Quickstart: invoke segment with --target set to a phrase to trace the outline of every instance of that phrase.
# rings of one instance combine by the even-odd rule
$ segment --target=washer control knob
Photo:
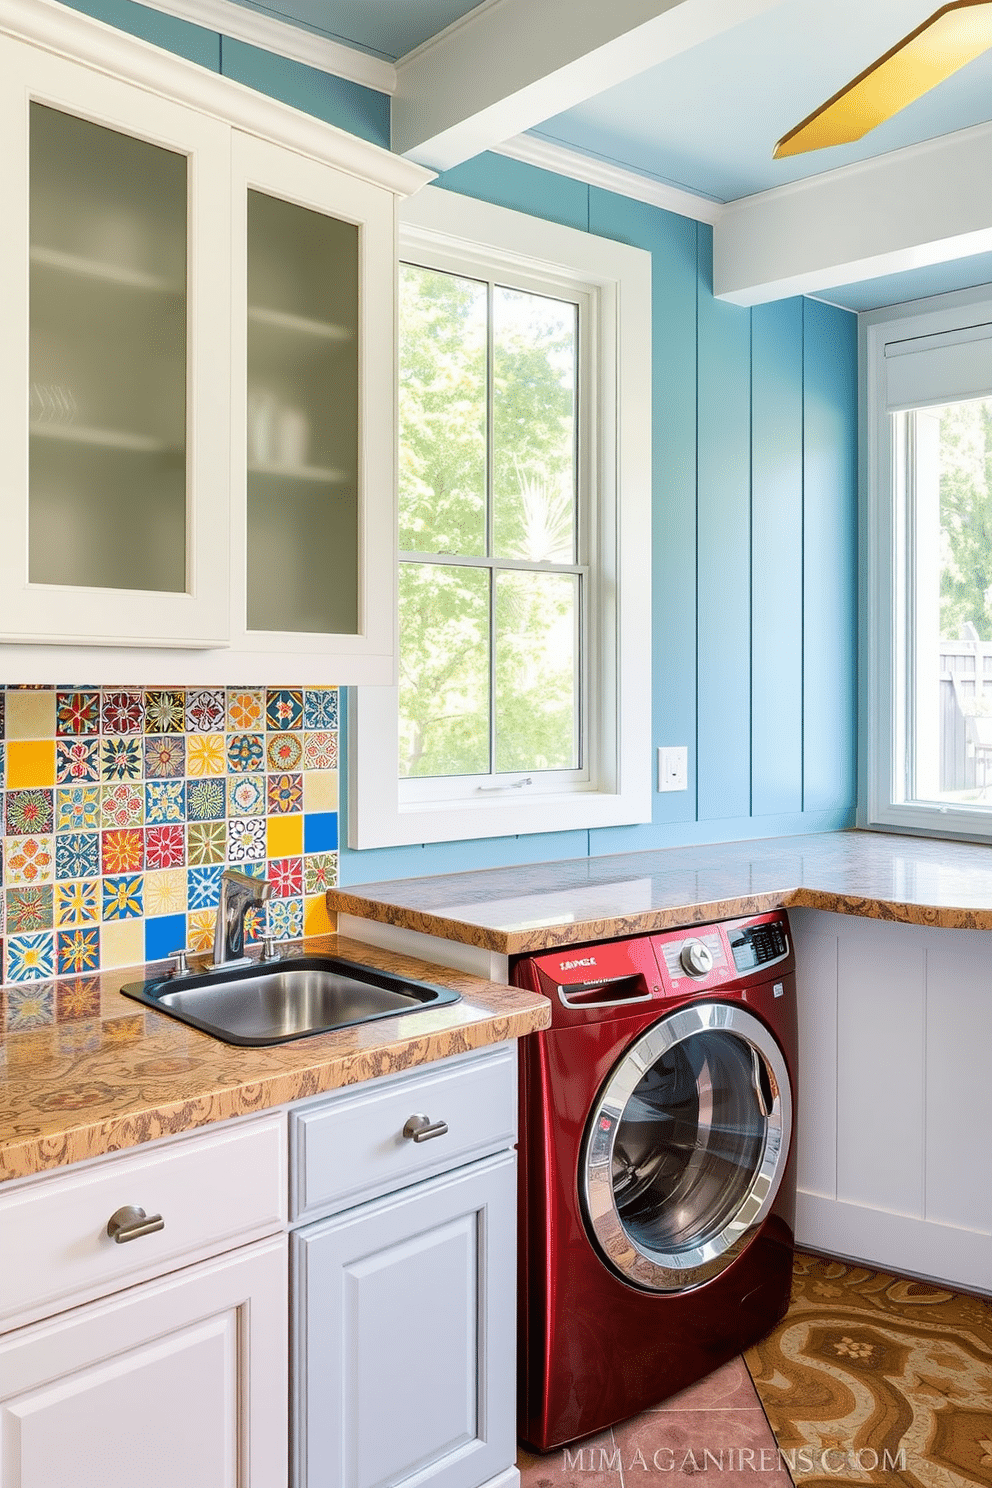
[[[687,941],[682,948],[680,956],[680,961],[685,972],[694,977],[705,977],[713,968],[713,957],[711,951],[701,940],[696,939]]]

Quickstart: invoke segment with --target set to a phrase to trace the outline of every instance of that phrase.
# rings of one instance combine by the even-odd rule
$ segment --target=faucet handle
[[[189,967],[187,958],[190,953],[190,948],[181,948],[169,953],[169,958],[174,960],[175,964],[173,970],[173,975],[182,975],[188,973]]]

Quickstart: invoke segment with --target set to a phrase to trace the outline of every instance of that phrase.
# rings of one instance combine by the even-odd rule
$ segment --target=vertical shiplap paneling
[[[590,230],[652,252],[653,379],[652,384],[652,484],[653,488],[652,561],[652,611],[653,745],[687,745],[689,753],[689,790],[654,794],[654,823],[692,821],[695,814],[696,745],[696,654],[693,622],[696,610],[695,532],[696,478],[695,413],[697,226],[694,221],[594,188],[590,194]],[[656,779],[653,757],[646,765]]]
[[[804,305],[804,784],[803,805],[806,812],[854,806],[856,795],[856,726],[857,482],[856,459],[857,381],[857,319],[854,314],[807,299]]]
[[[803,591],[802,586],[803,521],[803,301],[796,298],[752,309],[752,546],[751,811],[756,816],[802,810]]]
[[[750,310],[716,301],[712,293],[712,230],[699,225],[697,408],[697,816],[699,820],[747,817],[750,811]]]
[[[71,8],[174,53],[215,72],[220,71],[220,38],[218,33],[129,0],[62,0]]]
[[[479,200],[490,202],[545,220],[552,221],[584,231],[588,228],[590,188],[584,184],[494,153],[484,153],[441,174],[433,184]]]

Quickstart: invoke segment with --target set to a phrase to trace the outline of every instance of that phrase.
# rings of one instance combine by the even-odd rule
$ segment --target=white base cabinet
[[[276,1237],[20,1330],[0,1340],[0,1480],[5,1488],[105,1488],[108,1483],[135,1482],[147,1488],[278,1488],[286,1483],[286,1237]]]
[[[797,1133],[798,1175],[797,1241],[810,1248],[980,1291],[992,1292],[992,1102],[988,1078],[988,1051],[992,1046],[991,933],[898,924],[810,910],[789,911],[796,945],[800,1060]]]

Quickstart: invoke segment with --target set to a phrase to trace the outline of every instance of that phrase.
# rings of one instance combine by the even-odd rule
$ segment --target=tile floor
[[[791,1478],[779,1461],[776,1443],[743,1360],[737,1357],[710,1376],[629,1421],[564,1448],[540,1456],[519,1448],[518,1462],[523,1488],[630,1488],[651,1483],[670,1484],[686,1474],[707,1473],[724,1487],[790,1488]]]

